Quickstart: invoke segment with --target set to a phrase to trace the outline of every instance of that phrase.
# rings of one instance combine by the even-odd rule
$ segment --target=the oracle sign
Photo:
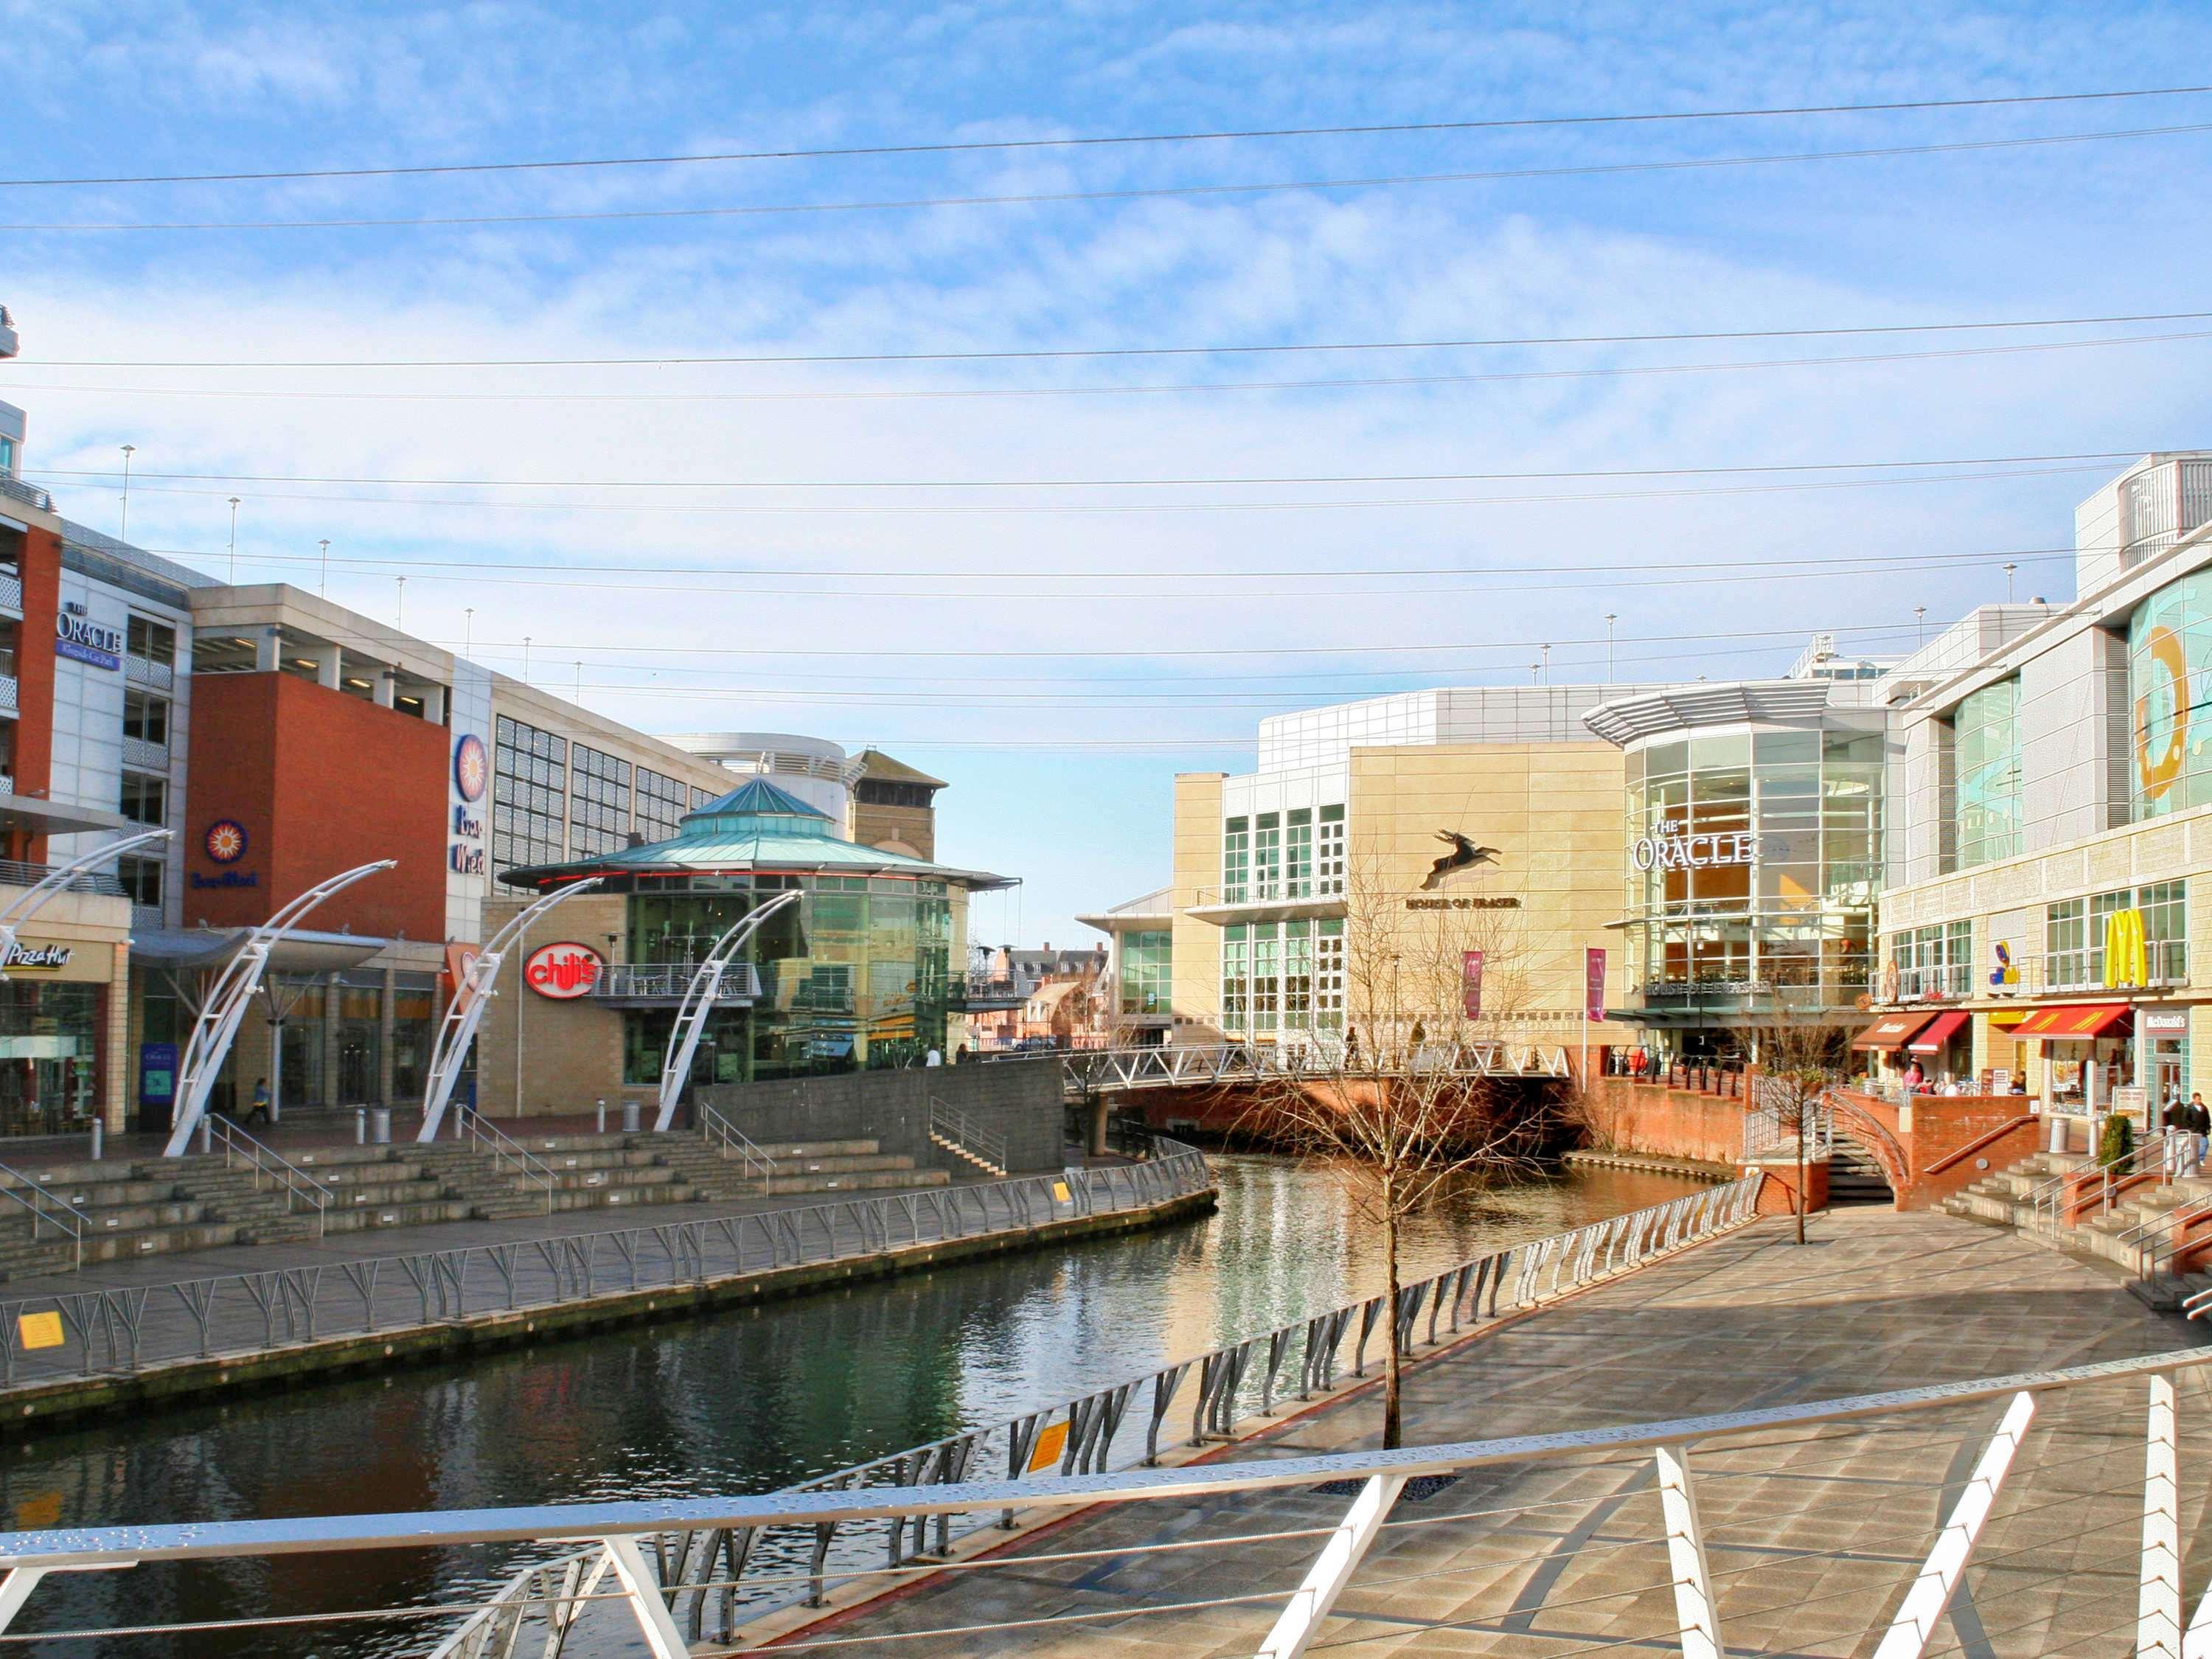
[[[570,1000],[585,996],[598,981],[604,968],[604,957],[592,947],[574,941],[546,945],[531,954],[524,966],[524,981],[540,995],[555,1000]]]

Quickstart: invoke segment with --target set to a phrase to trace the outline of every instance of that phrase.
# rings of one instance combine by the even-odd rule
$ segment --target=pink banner
[[[1586,952],[1586,1018],[1592,1021],[1602,1021],[1605,1018],[1607,964],[1607,951],[1601,948],[1587,948]]]
[[[1480,1019],[1481,1013],[1484,952],[1479,950],[1469,950],[1462,952],[1463,1004],[1465,1017],[1471,1020]]]

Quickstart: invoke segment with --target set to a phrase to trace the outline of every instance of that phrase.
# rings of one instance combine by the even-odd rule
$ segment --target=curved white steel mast
[[[793,889],[769,902],[726,932],[698,966],[678,1014],[665,1054],[654,1130],[665,1133],[670,1127],[702,1034],[705,1019],[718,997],[721,980],[733,954],[769,915],[801,897],[800,890]]]
[[[16,943],[19,928],[55,896],[92,866],[144,845],[170,838],[172,832],[165,828],[140,832],[93,849],[50,870],[43,878],[0,910],[0,979],[5,979],[4,966]]]
[[[316,884],[284,905],[252,931],[244,945],[227,963],[204,1001],[188,1040],[179,1071],[176,1117],[163,1156],[182,1157],[204,1112],[206,1097],[230,1048],[248,1003],[258,989],[270,953],[276,943],[322,902],[367,876],[394,867],[398,860],[382,860],[358,866]]]
[[[423,1104],[423,1123],[416,1139],[422,1143],[434,1142],[461,1070],[491,995],[505,957],[536,920],[573,895],[599,886],[604,878],[594,877],[545,894],[507,922],[481,950],[469,965],[446,1012],[432,1054]]]

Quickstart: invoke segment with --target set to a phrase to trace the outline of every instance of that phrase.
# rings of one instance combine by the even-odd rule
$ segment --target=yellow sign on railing
[[[27,1351],[46,1349],[63,1346],[65,1340],[62,1317],[58,1310],[19,1315],[19,1339],[22,1348]]]

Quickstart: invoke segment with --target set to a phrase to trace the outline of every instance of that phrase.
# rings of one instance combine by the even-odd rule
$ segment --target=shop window
[[[136,823],[151,826],[166,825],[167,783],[164,779],[126,771],[121,775],[118,810],[122,816]]]

